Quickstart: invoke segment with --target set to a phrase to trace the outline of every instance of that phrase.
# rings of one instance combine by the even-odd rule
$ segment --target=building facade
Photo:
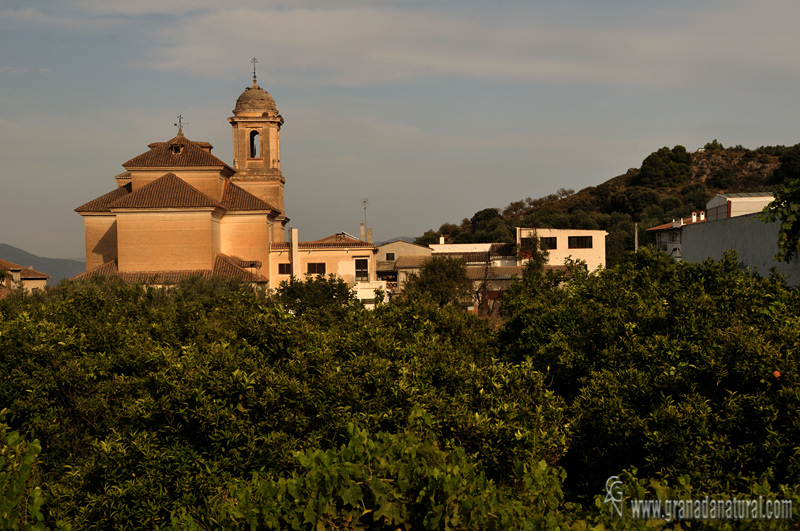
[[[238,98],[229,122],[232,128],[233,166],[229,165],[212,154],[211,143],[188,140],[181,128],[173,139],[149,144],[149,150],[123,163],[125,171],[116,177],[115,189],[75,209],[85,222],[85,247],[87,272],[78,276],[117,275],[126,280],[159,284],[174,283],[185,277],[216,275],[241,278],[250,283],[273,287],[293,276],[302,279],[308,274],[337,274],[357,289],[376,282],[375,245],[350,237],[333,236],[312,242],[298,242],[296,229],[292,242],[286,242],[287,218],[284,207],[285,180],[281,172],[280,131],[284,121],[270,95],[258,85],[254,75],[253,83]]]
[[[517,247],[524,250],[526,240],[538,237],[540,248],[548,252],[548,260],[547,265],[554,266],[562,266],[566,259],[581,260],[585,262],[588,270],[592,271],[599,268],[604,268],[606,263],[606,250],[605,239],[608,233],[602,230],[560,229],[544,228],[524,228],[518,227],[516,231]],[[520,264],[525,262],[525,257],[521,256]]]

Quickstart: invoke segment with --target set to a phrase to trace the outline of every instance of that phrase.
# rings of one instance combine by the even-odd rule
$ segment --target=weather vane
[[[173,125],[179,128],[179,133],[182,133],[182,128],[184,124],[182,115],[178,115],[177,118],[178,118],[178,122]]]
[[[256,79],[256,65],[258,62],[258,61],[255,56],[251,59],[251,63],[253,64],[253,80],[255,83]]]

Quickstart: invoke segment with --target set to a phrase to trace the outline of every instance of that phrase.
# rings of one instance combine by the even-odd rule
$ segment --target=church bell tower
[[[284,188],[285,180],[282,175],[280,161],[280,129],[284,121],[277,109],[273,98],[257,84],[255,65],[257,61],[253,59],[254,66],[252,86],[248,87],[238,98],[233,112],[234,116],[227,119],[233,127],[233,161],[236,174],[231,178],[237,185],[265,201],[281,213],[276,220],[273,241],[285,241],[285,227],[288,220],[285,215],[284,204]]]

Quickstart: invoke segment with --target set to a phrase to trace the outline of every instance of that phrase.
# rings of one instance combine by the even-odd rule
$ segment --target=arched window
[[[249,158],[259,158],[260,156],[259,152],[260,140],[260,136],[257,130],[250,133],[250,139]]]

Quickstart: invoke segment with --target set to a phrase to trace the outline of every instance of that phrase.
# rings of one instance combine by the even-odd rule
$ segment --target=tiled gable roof
[[[509,279],[515,276],[521,277],[525,269],[525,266],[507,266],[491,267],[487,268],[479,266],[466,267],[468,279],[473,280],[481,280],[485,279],[500,280]]]
[[[338,233],[315,241],[298,242],[298,249],[308,250],[323,249],[335,249],[362,248],[371,249],[377,253],[377,247],[373,244],[358,239],[346,233]],[[290,242],[277,242],[271,244],[271,250],[289,250],[291,246]]]
[[[28,267],[22,266],[6,260],[0,259],[0,270],[11,271],[19,271],[21,280],[45,279],[50,278],[50,275],[38,271]]]
[[[211,145],[205,142],[192,142],[180,133],[176,137],[166,142],[156,142],[149,145],[150,151],[144,153],[125,162],[122,166],[127,169],[132,168],[143,168],[147,167],[154,168],[185,167],[202,166],[225,167],[230,168],[227,164],[203,148],[211,149]],[[179,153],[173,153],[173,146],[177,147]]]
[[[224,185],[224,189],[221,204],[229,211],[250,211],[273,210],[277,212],[277,210],[269,204],[256,196],[227,180]]]
[[[18,271],[22,269],[22,266],[6,260],[0,259],[0,270],[13,271]]]
[[[430,256],[399,256],[395,262],[395,269],[414,269],[422,267],[423,264],[431,258]]]
[[[149,183],[143,187],[109,204],[110,209],[147,209],[170,208],[214,208],[222,206],[172,173],[168,173]]]
[[[83,212],[110,212],[109,205],[115,201],[125,196],[131,192],[131,184],[129,183],[82,205],[76,208],[75,211],[80,213]]]
[[[50,275],[40,272],[28,267],[22,267],[20,275],[20,279],[24,280],[45,279],[50,278]]]

